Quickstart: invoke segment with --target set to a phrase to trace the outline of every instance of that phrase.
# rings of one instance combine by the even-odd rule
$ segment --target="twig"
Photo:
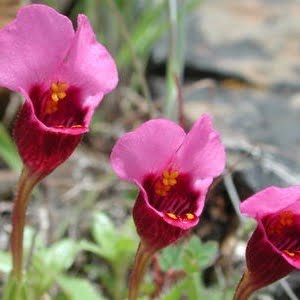
[[[241,213],[239,207],[241,201],[233,181],[231,174],[227,173],[229,174],[225,174],[223,178],[224,178],[224,184],[227,190],[228,194],[233,206],[236,213],[238,217],[241,222],[244,222],[245,218]]]

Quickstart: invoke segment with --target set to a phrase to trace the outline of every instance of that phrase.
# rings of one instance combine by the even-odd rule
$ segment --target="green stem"
[[[30,174],[26,168],[24,168],[19,179],[17,193],[14,202],[12,214],[12,222],[11,245],[12,256],[13,262],[12,275],[20,282],[22,281],[23,261],[23,237],[24,229],[26,218],[26,209],[28,204],[28,200],[31,193],[34,187],[39,180],[38,178]]]
[[[145,273],[146,268],[148,265],[154,253],[155,252],[150,250],[141,242],[140,242],[136,255],[133,269],[130,277],[129,288],[129,295],[128,300],[136,300],[138,299],[140,287]]]

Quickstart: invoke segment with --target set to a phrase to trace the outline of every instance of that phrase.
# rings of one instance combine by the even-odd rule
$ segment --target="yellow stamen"
[[[295,252],[292,252],[288,250],[284,250],[283,252],[289,256],[294,257],[296,255]]]
[[[58,102],[63,99],[67,96],[67,93],[66,92],[68,88],[68,84],[61,82],[53,82],[51,85],[50,92],[51,90],[51,99],[48,100],[46,104],[45,111],[47,114],[51,114],[57,111],[58,109]]]
[[[68,88],[68,84],[61,82],[53,82],[51,85],[51,92],[52,92],[51,96],[52,100],[57,102],[57,101],[65,98],[66,96],[66,92]]]
[[[175,171],[172,171],[164,170],[162,176],[161,180],[156,182],[155,185],[155,192],[159,195],[164,197],[171,188],[173,186],[177,184],[177,179],[175,179],[179,176],[179,172],[174,170]]]
[[[186,213],[185,215],[188,220],[191,220],[195,218],[195,215],[191,213]]]
[[[72,125],[71,128],[83,128],[83,126],[81,125]]]
[[[171,213],[167,213],[167,216],[171,218],[172,219],[177,220],[178,218],[175,214]]]
[[[179,172],[177,171],[171,171],[165,170],[163,173],[163,177],[162,181],[165,186],[169,186],[169,185],[171,186],[176,185],[177,181],[176,179],[179,175]]]

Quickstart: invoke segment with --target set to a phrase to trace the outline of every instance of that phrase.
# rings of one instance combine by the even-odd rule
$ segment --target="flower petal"
[[[14,128],[14,137],[21,157],[25,165],[30,172],[35,174],[42,178],[50,173],[70,156],[80,141],[83,133],[87,131],[87,128],[49,128],[39,121],[34,112],[32,102],[25,91],[21,91],[25,97],[25,101],[17,117]]]
[[[212,178],[206,178],[202,180],[200,179],[199,179],[195,181],[194,186],[195,190],[199,191],[199,197],[197,201],[197,208],[195,212],[196,216],[200,216],[203,210],[205,204],[205,200],[207,195],[208,190],[213,180]]]
[[[175,163],[178,169],[182,172],[192,173],[197,178],[216,177],[223,171],[225,164],[225,152],[224,147],[220,140],[218,132],[212,128],[212,122],[210,116],[204,114],[194,125],[191,130],[187,135],[183,143],[176,156]]]
[[[30,5],[20,10],[16,19],[9,24],[0,31],[0,85],[16,91],[20,91],[20,87],[28,92],[33,83],[41,83],[48,79],[51,74],[57,70],[68,50],[74,35],[74,31],[70,20],[66,17],[58,13],[53,9],[44,5]]]
[[[113,59],[104,46],[97,42],[96,37],[85,15],[78,15],[78,26],[70,50],[66,56],[60,73],[62,78],[75,86],[81,87],[84,99],[86,95],[93,96],[85,100],[85,104],[86,106],[95,108],[97,106],[104,94],[109,92],[114,89],[118,81],[118,76],[116,66]]]
[[[296,201],[300,200],[300,186],[294,186],[286,188],[281,188],[272,186],[264,190],[259,192],[246,200],[242,203],[240,207],[242,213],[248,216],[253,218],[260,219],[266,215],[270,214],[275,213],[291,205]]]
[[[118,140],[112,151],[111,158],[111,163],[114,170],[120,178],[130,181],[137,181],[141,183],[144,176],[152,173],[154,174],[158,174],[162,173],[172,159],[175,153],[182,143],[185,137],[185,133],[182,128],[173,122],[163,119],[157,119],[146,122],[134,131],[126,134]]]

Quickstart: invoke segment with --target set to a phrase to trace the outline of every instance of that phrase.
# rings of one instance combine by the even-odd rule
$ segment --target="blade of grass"
[[[127,27],[126,23],[119,9],[116,4],[113,0],[106,0],[115,16],[119,24],[121,33],[129,48],[133,64],[139,77],[140,82],[141,86],[144,96],[148,101],[149,102],[151,102],[151,97],[147,82],[144,73],[143,67],[141,62],[135,51],[130,39],[130,34]]]
[[[19,172],[21,169],[22,164],[15,146],[12,139],[8,133],[6,128],[4,127],[2,123],[0,123],[0,156],[3,160],[9,167],[15,171]]]

